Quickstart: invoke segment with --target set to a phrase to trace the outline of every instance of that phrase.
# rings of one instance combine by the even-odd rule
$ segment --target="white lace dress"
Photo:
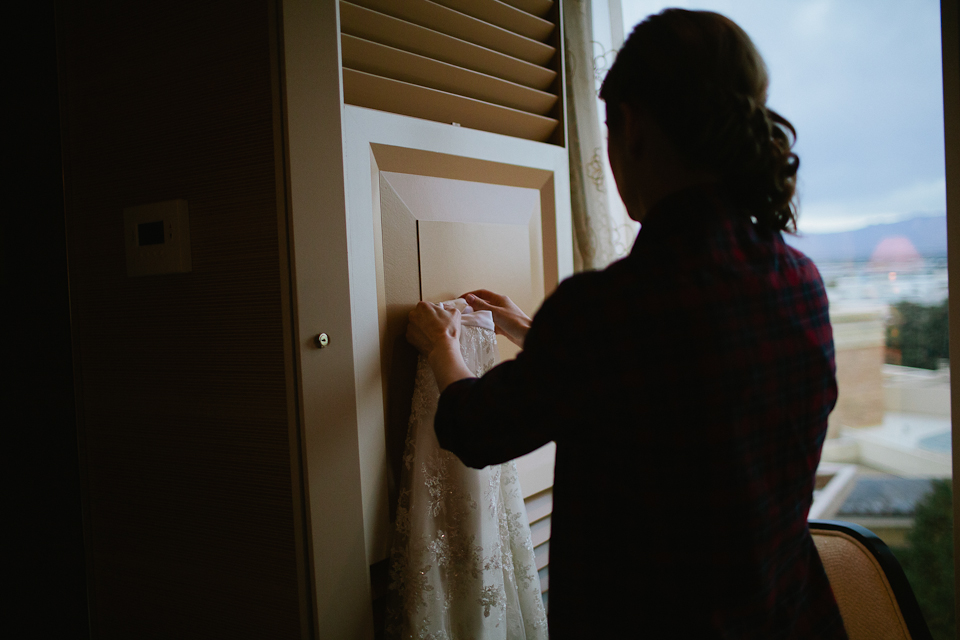
[[[387,637],[424,640],[546,640],[547,628],[534,554],[515,462],[475,470],[464,466],[456,456],[439,448],[433,425],[439,394],[430,366],[420,357],[404,456],[395,535],[392,549],[387,629]],[[487,311],[473,312],[462,299],[443,304],[457,306],[462,312],[461,350],[467,367],[478,377],[494,366],[498,360],[492,315]]]

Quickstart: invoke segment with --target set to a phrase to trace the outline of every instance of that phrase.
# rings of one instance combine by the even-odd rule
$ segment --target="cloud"
[[[831,26],[830,21],[833,3],[829,0],[815,0],[807,2],[802,2],[794,6],[794,13],[792,17],[793,26],[797,34],[805,38],[822,36],[829,31]]]
[[[798,131],[797,151],[800,156],[801,228],[807,231],[844,230],[926,214],[942,215],[945,208],[941,58],[939,2],[933,0],[682,0],[623,0],[624,23],[628,28],[647,14],[667,6],[712,9],[728,16],[743,27],[763,54],[771,74],[770,105],[793,123]]]

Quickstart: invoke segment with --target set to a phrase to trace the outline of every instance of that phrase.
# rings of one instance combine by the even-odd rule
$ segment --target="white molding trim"
[[[369,572],[364,544],[359,442],[357,431],[349,276],[347,269],[348,245],[343,165],[342,91],[340,69],[339,3],[334,1],[282,0],[282,45],[290,240],[293,254],[294,342],[299,388],[301,438],[314,620],[312,637],[370,640],[374,635]],[[329,346],[321,350],[313,345],[313,337],[323,331],[330,337]]]

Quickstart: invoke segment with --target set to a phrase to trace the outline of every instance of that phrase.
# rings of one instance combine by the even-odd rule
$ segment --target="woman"
[[[481,290],[466,296],[473,308],[492,310],[498,331],[525,348],[516,358],[475,379],[463,367],[457,345],[458,315],[424,302],[412,312],[407,338],[427,356],[442,391],[434,427],[440,444],[474,467],[503,462],[555,440],[557,446],[551,545],[550,631],[552,638],[622,637],[719,638],[846,638],[836,604],[806,523],[828,415],[836,400],[833,342],[822,281],[811,260],[784,244],[781,232],[796,230],[795,187],[798,160],[791,150],[792,125],[766,106],[767,72],[749,37],[729,19],[714,13],[671,9],[648,18],[634,29],[604,81],[611,167],[627,211],[643,224],[630,255],[601,272],[579,274],[563,282],[530,322],[507,298]]]

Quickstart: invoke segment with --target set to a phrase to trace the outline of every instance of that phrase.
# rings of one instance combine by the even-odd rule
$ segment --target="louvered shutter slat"
[[[345,34],[342,37],[342,57],[344,67],[468,97],[540,115],[547,115],[558,99],[555,95],[409,52]]]
[[[355,4],[438,31],[535,64],[545,64],[553,57],[554,47],[442,5],[426,0],[353,0]]]
[[[557,120],[401,81],[344,68],[343,74],[344,99],[350,104],[442,122],[454,123],[471,128],[517,137],[546,141],[556,127]],[[454,116],[459,120],[447,120]]]
[[[552,0],[501,0],[505,3],[531,14],[540,17],[546,17],[554,6]]]
[[[341,5],[341,32],[438,60],[542,90],[550,87],[556,76],[556,72],[545,67],[523,61],[506,55],[403,20],[343,1]]]
[[[452,9],[534,40],[541,41],[548,37],[554,29],[553,23],[498,0],[436,0],[436,4],[441,4]]]

